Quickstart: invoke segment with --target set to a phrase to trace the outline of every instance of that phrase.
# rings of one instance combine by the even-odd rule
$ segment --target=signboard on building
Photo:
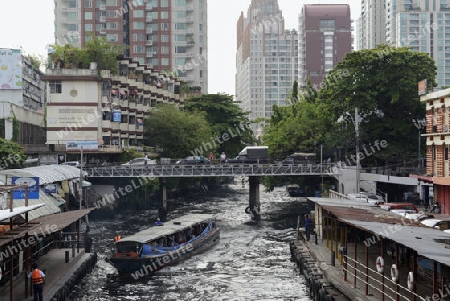
[[[8,49],[0,48],[0,90],[5,90],[9,89],[14,90],[22,90],[22,57],[20,49]]]
[[[57,192],[57,188],[56,184],[49,184],[45,185],[44,189],[45,193],[55,193]]]
[[[39,199],[39,177],[12,177],[12,184],[15,185],[28,185],[28,199]],[[13,198],[16,199],[25,199],[25,189],[21,189],[17,190],[13,190]]]
[[[423,80],[419,82],[418,83],[418,96],[427,94],[427,80],[425,80],[427,79]]]
[[[99,145],[98,141],[67,141],[66,144],[66,149],[69,150],[76,150],[81,149],[82,146],[83,148],[83,150],[97,150]]]
[[[111,121],[116,122],[121,122],[121,111],[114,111],[113,114],[113,120]]]

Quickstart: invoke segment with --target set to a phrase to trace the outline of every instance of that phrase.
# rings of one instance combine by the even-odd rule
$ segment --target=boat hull
[[[209,249],[218,243],[220,238],[220,228],[215,228],[206,235],[184,245],[170,252],[164,253],[160,255],[156,255],[144,257],[124,258],[112,256],[109,261],[118,271],[120,275],[131,275],[136,278],[151,274],[168,266],[171,266],[183,261],[193,256]]]

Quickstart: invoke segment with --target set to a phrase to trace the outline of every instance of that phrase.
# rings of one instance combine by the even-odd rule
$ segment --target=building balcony
[[[194,6],[192,5],[187,5],[186,7],[186,11],[189,12],[193,12],[194,10]]]
[[[102,129],[109,128],[107,129],[112,128],[112,122],[109,120],[102,120]]]
[[[152,34],[153,33],[153,29],[151,28],[146,28],[146,33],[148,34]]]
[[[120,128],[120,123],[118,122],[112,122],[110,123],[111,127],[111,130],[119,130]]]
[[[149,11],[153,10],[153,5],[152,5],[149,3],[147,3],[145,7],[146,10]]]
[[[127,123],[120,123],[120,129],[123,133],[124,132],[129,130],[129,124]]]
[[[152,46],[153,44],[153,40],[147,40],[146,43],[147,46]]]
[[[194,21],[193,17],[189,16],[187,16],[186,19],[186,23],[189,23],[187,24],[192,23],[194,22]]]
[[[149,23],[153,21],[153,17],[149,16],[146,16],[146,22],[150,22]]]
[[[146,55],[146,57],[151,58],[155,55],[151,52],[147,52]]]

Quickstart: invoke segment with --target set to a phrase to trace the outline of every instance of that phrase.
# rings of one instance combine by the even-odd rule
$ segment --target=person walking
[[[310,216],[311,215],[307,214],[305,216],[305,224],[306,240],[309,241],[310,239],[311,222]]]
[[[43,301],[43,291],[44,279],[45,275],[42,271],[38,269],[38,267],[37,263],[33,263],[32,267],[32,271],[28,274],[28,278],[32,278],[33,290],[33,295],[34,301]]]
[[[208,157],[209,163],[211,163],[212,164],[214,159],[215,159],[214,155],[211,151]]]
[[[221,163],[225,163],[226,161],[226,156],[225,152],[222,152],[220,156],[220,161]]]

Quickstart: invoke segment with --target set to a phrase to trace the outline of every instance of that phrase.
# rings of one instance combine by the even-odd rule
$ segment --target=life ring
[[[380,256],[378,256],[376,260],[376,268],[379,273],[383,273],[384,271],[384,259]]]
[[[249,206],[245,208],[245,212],[246,214],[250,214],[251,213],[250,208]]]
[[[392,281],[397,282],[398,280],[399,274],[398,269],[396,265],[397,264],[393,264],[391,268],[391,275]]]
[[[412,291],[414,288],[414,274],[412,271],[408,273],[407,282],[408,289]]]

